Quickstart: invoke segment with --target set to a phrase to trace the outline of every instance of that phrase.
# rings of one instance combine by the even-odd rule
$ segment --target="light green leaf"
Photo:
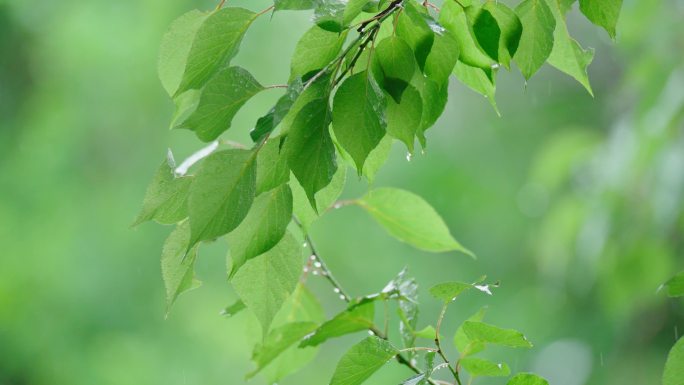
[[[386,135],[367,157],[363,167],[362,173],[368,180],[372,184],[379,170],[386,162],[389,157],[392,147],[393,141],[391,136]]]
[[[472,253],[459,244],[451,235],[445,223],[432,207],[420,197],[407,191],[393,188],[380,188],[369,191],[365,196],[358,200],[357,204],[366,210],[392,235],[398,239],[425,251],[440,252],[456,250],[472,256]]]
[[[256,363],[257,368],[251,372],[247,374],[246,379],[251,378],[269,364],[281,354],[290,347],[295,344],[317,327],[316,323],[310,322],[295,322],[286,324],[270,331],[263,343],[256,346],[251,359]]]
[[[175,165],[169,151],[169,159],[162,163],[147,189],[143,202],[143,206],[138,216],[132,226],[136,226],[148,220],[154,220],[162,224],[171,224],[176,223],[188,216],[187,203],[189,189],[193,179],[192,176],[176,177],[174,173]]]
[[[564,14],[561,9],[561,0],[548,0],[549,6],[553,13],[556,20],[556,26],[554,34],[554,46],[548,61],[551,65],[574,78],[583,85],[593,97],[593,92],[590,85],[587,73],[587,68],[593,59],[594,53],[592,49],[585,50],[569,34]]]
[[[459,60],[471,66],[485,69],[489,69],[497,63],[486,54],[475,38],[471,23],[467,18],[465,9],[455,1],[449,1],[444,3],[440,13],[439,23],[444,27],[458,43],[460,50]]]
[[[329,133],[330,117],[330,112],[327,99],[318,99],[311,102],[299,112],[293,123],[285,143],[285,151],[289,167],[303,188],[313,208],[317,209],[315,198],[316,193],[330,184],[337,169],[335,153],[335,148]]]
[[[281,131],[282,135],[286,135],[289,131],[295,119],[303,107],[304,107],[314,100],[323,99],[328,100],[330,95],[330,79],[329,75],[322,75],[305,89],[303,89],[286,112],[286,113],[281,122]]]
[[[447,33],[443,34],[435,34],[432,48],[426,59],[425,66],[425,75],[440,86],[448,83],[448,79],[458,59],[460,52],[459,44],[452,34]]]
[[[472,67],[458,61],[454,69],[454,75],[464,84],[474,91],[479,93],[488,99],[497,114],[500,115],[496,102],[495,95],[496,88],[495,83],[481,68]]]
[[[274,317],[295,288],[302,268],[302,252],[301,245],[287,232],[280,242],[273,248],[267,252],[246,262],[242,268],[237,272],[231,281],[237,293],[250,310],[254,313],[260,322],[264,332],[268,330]]]
[[[226,130],[230,128],[232,120],[243,105],[252,97],[262,91],[264,87],[255,80],[250,73],[239,67],[229,67],[221,70],[211,78],[203,89],[196,110],[185,119],[178,127],[193,130],[200,139],[206,142],[214,140]]]
[[[283,139],[280,137],[275,137],[268,140],[259,151],[257,158],[256,191],[257,196],[265,192],[276,188],[289,181],[290,172],[285,154],[281,147]]]
[[[195,112],[199,104],[201,95],[201,90],[193,89],[185,92],[175,97],[173,100],[175,107],[169,127],[171,129],[180,127],[188,118],[191,115]]]
[[[518,48],[514,58],[524,77],[528,79],[540,69],[551,53],[554,43],[554,33],[556,22],[553,14],[546,3],[546,0],[524,0],[515,9],[516,14],[518,15],[523,25],[523,29]]]
[[[423,101],[419,92],[412,86],[408,85],[403,92],[399,103],[396,102],[394,98],[387,98],[387,104],[385,113],[387,122],[387,133],[395,138],[400,140],[405,143],[409,151],[413,153],[416,131],[420,129],[423,110]]]
[[[530,373],[519,373],[510,379],[507,383],[507,385],[549,385],[547,380],[537,375]]]
[[[386,123],[384,113],[386,102],[384,95],[367,71],[363,71],[349,77],[339,87],[334,97],[333,104],[333,128],[337,141],[352,157],[358,170],[362,170],[365,161],[369,154],[379,143],[385,134]]]
[[[221,311],[221,315],[225,316],[226,317],[231,317],[235,315],[245,309],[246,309],[246,306],[242,300],[237,300],[236,302],[231,305],[228,306]]]
[[[460,361],[460,365],[473,377],[504,377],[510,375],[510,367],[505,363],[495,363],[484,359],[476,358],[462,358]]]
[[[311,335],[303,340],[299,347],[316,346],[331,338],[337,337],[356,332],[367,330],[373,326],[374,322],[374,302],[368,302],[361,305],[355,306],[340,313],[330,320],[324,323]]]
[[[241,8],[227,7],[214,12],[204,21],[197,31],[187,58],[187,63],[179,86],[175,93],[177,95],[189,90],[202,88],[213,75],[220,69],[224,67],[237,52],[241,41],[246,31],[257,16],[254,12]]]
[[[615,39],[616,33],[616,27],[619,17],[623,0],[579,0],[581,12],[593,23],[603,28],[607,31],[611,38]]]
[[[260,195],[255,199],[247,216],[238,227],[227,236],[230,249],[230,258],[232,262],[232,266],[229,277],[233,277],[246,261],[266,252],[275,246],[284,235],[291,220],[293,199],[290,188],[286,183]]]
[[[435,336],[436,336],[436,332],[435,328],[431,325],[428,325],[422,329],[414,332],[414,334],[417,338],[421,338],[425,339],[434,340]]]
[[[457,298],[461,293],[474,287],[472,284],[463,283],[459,282],[447,282],[438,284],[430,288],[430,294],[434,297],[441,300],[446,303],[451,302]]]
[[[664,286],[667,290],[667,295],[670,297],[680,297],[684,296],[684,271],[677,274],[672,278],[665,283]]]
[[[315,25],[308,30],[302,37],[297,44],[292,58],[290,79],[301,77],[305,78],[322,69],[335,59],[339,53],[346,38],[346,32],[342,33],[332,32]]]
[[[684,382],[684,338],[680,338],[671,350],[668,355],[663,376],[663,385],[682,385]]]
[[[190,230],[187,220],[178,225],[165,241],[162,251],[161,263],[162,275],[166,289],[167,311],[167,315],[176,299],[181,293],[190,290],[199,286],[200,282],[194,278],[194,265],[197,255],[197,247],[194,247],[187,251],[190,238]]]
[[[423,100],[423,108],[420,129],[415,132],[423,148],[426,146],[425,131],[434,125],[443,112],[447,102],[448,96],[448,82],[440,85],[431,79],[420,75],[418,78],[414,78],[414,82],[412,84],[416,86]]]
[[[314,9],[316,2],[316,0],[274,0],[275,11],[282,10],[301,10]]]
[[[391,359],[399,353],[397,349],[389,342],[374,336],[370,336],[354,346],[348,351],[344,355],[338,363],[330,384],[333,385],[357,385],[361,384]]]
[[[488,0],[483,6],[483,10],[488,11],[495,20],[500,30],[500,38],[498,41],[498,60],[505,68],[510,68],[510,61],[517,51],[522,33],[523,29],[522,23],[514,11],[504,4],[495,0]]]
[[[465,321],[463,325],[463,329],[465,333],[470,340],[516,348],[530,348],[533,346],[522,333],[516,330],[510,329],[504,329],[481,322],[471,321]]]
[[[193,10],[181,16],[172,23],[162,39],[159,53],[158,68],[159,77],[164,88],[171,97],[175,94],[181,82],[191,48],[197,32],[209,15],[209,13]]]
[[[346,180],[347,168],[343,166],[337,169],[330,184],[316,193],[316,203],[318,208],[318,212],[314,211],[303,189],[295,179],[290,182],[293,193],[294,216],[298,219],[304,230],[307,234],[311,225],[333,205],[343,191]]]
[[[377,68],[376,77],[379,83],[392,97],[396,105],[402,98],[403,92],[407,87],[412,78],[416,68],[414,54],[410,47],[401,37],[391,36],[382,40],[377,46],[374,52],[373,58],[378,64],[373,68]]]
[[[246,216],[251,206],[255,193],[256,175],[255,152],[246,150],[232,149],[213,153],[203,160],[191,186],[188,205],[191,233],[191,245],[203,240],[210,240],[228,233],[237,227]]]
[[[454,344],[457,348],[461,357],[466,357],[477,353],[485,349],[485,343],[477,341],[472,341],[466,334],[462,323],[458,328],[454,336]],[[487,308],[488,307],[483,307],[476,313],[470,316],[466,321],[481,322],[484,318]]]

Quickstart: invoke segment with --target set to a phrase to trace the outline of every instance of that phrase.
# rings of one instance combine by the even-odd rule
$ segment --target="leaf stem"
[[[462,385],[461,382],[458,371],[452,367],[449,360],[446,356],[441,346],[440,335],[440,331],[441,325],[445,315],[449,303],[445,303],[442,307],[440,314],[438,318],[435,330],[435,337],[434,341],[437,348],[437,352],[447,365],[447,366],[456,380],[458,385]]]
[[[216,7],[215,11],[216,10],[218,10],[222,8],[226,1],[227,0],[221,0]]]
[[[262,11],[258,12],[255,16],[255,18],[260,16],[274,9],[275,5],[272,5]]]

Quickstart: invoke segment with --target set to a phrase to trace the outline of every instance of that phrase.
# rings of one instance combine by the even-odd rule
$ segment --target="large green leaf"
[[[304,77],[322,69],[337,57],[344,42],[347,34],[328,31],[314,24],[301,38],[297,44],[292,58],[291,67],[291,79],[298,77]]]
[[[196,109],[177,127],[189,129],[195,132],[200,139],[206,142],[214,140],[226,130],[230,128],[233,118],[244,104],[252,97],[264,89],[250,73],[239,67],[228,67],[221,70],[211,78],[203,89]]]
[[[206,19],[198,29],[187,57],[187,61],[180,84],[175,94],[180,94],[190,89],[201,89],[207,81],[237,53],[240,43],[246,31],[257,16],[254,12],[241,8],[227,7],[214,12]]]
[[[361,305],[355,306],[340,313],[330,320],[324,323],[312,334],[302,341],[300,347],[316,346],[331,338],[337,337],[360,331],[367,330],[373,326],[374,322],[374,302],[368,302]]]
[[[514,11],[504,4],[495,0],[488,0],[483,6],[483,10],[488,12],[495,20],[500,31],[500,37],[498,41],[498,60],[504,67],[509,68],[511,59],[517,51],[522,33],[523,29],[522,23]]]
[[[451,74],[458,59],[460,52],[459,44],[452,34],[446,33],[444,34],[435,34],[432,49],[426,59],[424,71],[426,76],[439,85],[443,85],[448,83],[448,79]]]
[[[556,26],[554,34],[554,44],[552,52],[548,59],[549,64],[574,78],[584,86],[590,94],[593,94],[587,73],[587,68],[592,61],[594,54],[593,49],[584,50],[577,41],[570,36],[565,19],[565,15],[561,8],[561,0],[547,0],[556,20]]]
[[[320,99],[328,100],[330,96],[331,79],[329,75],[322,75],[309,84],[305,83],[306,88],[301,91],[285,113],[281,123],[281,130],[282,135],[286,135],[289,131],[294,121],[302,109],[307,105],[313,101]]]
[[[462,368],[466,370],[472,377],[504,377],[510,375],[510,367],[505,363],[495,363],[488,360],[471,357],[469,358],[463,358],[459,361]]]
[[[251,206],[255,193],[256,175],[255,152],[246,150],[231,149],[213,153],[203,160],[194,181],[191,185],[188,206],[191,231],[191,245],[203,240],[210,240],[228,233],[237,227],[246,216]]]
[[[230,248],[230,257],[232,265],[230,274],[231,278],[246,261],[264,253],[274,247],[284,235],[292,216],[292,195],[289,185],[284,184],[260,195],[255,199],[247,216],[239,226],[227,236]]]
[[[189,176],[179,177],[175,177],[174,170],[175,165],[169,152],[169,158],[162,163],[147,189],[143,202],[143,206],[132,227],[149,220],[154,220],[163,224],[171,224],[176,223],[187,217],[187,202],[189,190],[193,178]]]
[[[485,53],[497,63],[499,60],[499,50],[501,35],[501,30],[497,21],[490,11],[481,6],[472,6],[465,9],[467,19],[469,23],[476,41]]]
[[[516,348],[530,348],[533,346],[522,333],[516,330],[510,329],[504,329],[481,322],[471,321],[466,321],[463,325],[463,330],[470,340]]]
[[[358,385],[362,383],[400,352],[389,342],[374,336],[370,336],[355,345],[348,351],[343,356],[338,363],[330,384],[333,385]]]
[[[163,38],[160,47],[158,65],[158,69],[159,77],[164,88],[170,96],[174,96],[182,79],[192,44],[198,30],[210,14],[196,10],[193,10],[181,16],[172,23]]]
[[[507,383],[507,385],[549,385],[548,381],[541,377],[537,375],[530,373],[520,373],[511,378]]]
[[[423,101],[419,92],[412,86],[408,85],[403,92],[399,104],[392,98],[387,98],[386,115],[387,125],[386,129],[388,134],[404,142],[411,153],[413,152],[416,133],[421,128],[421,124],[423,109]]]
[[[487,55],[476,39],[470,22],[466,14],[466,10],[455,1],[447,1],[443,6],[440,13],[439,21],[447,30],[458,43],[460,50],[459,60],[469,65],[485,69],[489,69],[497,63]]]
[[[551,53],[554,43],[554,33],[556,22],[553,14],[545,0],[524,0],[514,9],[522,23],[523,29],[518,48],[514,58],[524,77],[528,79],[540,69]]]
[[[680,338],[671,350],[668,355],[662,380],[664,385],[680,385],[684,384],[684,338]]]
[[[244,303],[256,315],[265,333],[268,329],[274,317],[295,288],[302,268],[302,249],[300,244],[291,234],[287,233],[276,246],[267,252],[246,262],[234,276],[231,281],[236,291]]]
[[[420,249],[435,252],[441,252],[455,250],[471,255],[469,251],[459,244],[451,235],[448,228],[442,219],[432,207],[420,197],[407,191],[393,188],[381,188],[372,190],[356,202],[366,210],[393,236]]]
[[[379,143],[385,134],[386,123],[384,113],[386,102],[384,95],[367,71],[363,71],[347,78],[338,89],[333,99],[333,128],[337,141],[353,158],[358,170],[362,170],[365,161],[368,155]]]
[[[392,97],[396,104],[401,100],[403,92],[407,87],[413,76],[416,66],[414,55],[410,47],[402,38],[395,36],[391,36],[382,40],[377,46],[374,52],[373,58],[377,63],[376,77],[379,83]]]
[[[293,212],[295,216],[299,221],[303,229],[307,234],[311,225],[333,205],[342,192],[346,181],[347,168],[343,165],[336,171],[330,184],[316,193],[316,197],[317,213],[313,208],[303,188],[294,180],[290,182],[293,193]]]
[[[189,252],[187,251],[190,238],[190,230],[187,220],[178,225],[165,241],[162,251],[161,263],[162,275],[166,290],[167,314],[178,296],[182,293],[199,286],[200,282],[194,278],[194,265],[197,255],[197,247],[192,248]]]
[[[418,6],[416,2],[412,1],[405,1],[403,4],[403,10],[399,15],[396,25],[396,34],[407,42],[414,54],[420,68],[423,69],[426,63],[427,58],[432,49],[435,33],[431,28],[431,25],[437,27],[433,19]]]
[[[285,144],[285,150],[289,167],[303,188],[312,206],[317,209],[315,198],[317,192],[329,185],[337,168],[335,153],[335,148],[329,133],[330,117],[330,112],[327,99],[318,99],[311,102],[299,112],[292,125]]]
[[[258,195],[278,187],[289,181],[290,172],[285,154],[282,148],[282,137],[276,137],[267,141],[259,151],[257,158],[256,193]]]
[[[497,106],[495,97],[496,87],[494,79],[489,77],[483,69],[467,65],[459,61],[456,65],[453,72],[460,82],[472,89],[474,91],[484,96],[490,103],[498,115],[500,114]]]
[[[602,27],[607,31],[611,38],[615,38],[616,34],[616,26],[618,21],[623,0],[579,0],[580,5],[580,9],[587,18],[595,24]]]
[[[448,82],[440,84],[427,77],[420,76],[415,78],[412,84],[416,86],[423,100],[423,107],[420,128],[415,132],[423,148],[426,146],[425,131],[434,125],[445,109],[448,97]]]
[[[257,374],[260,370],[269,364],[282,353],[316,328],[316,323],[312,322],[292,322],[271,330],[262,343],[256,346],[251,359],[256,363],[257,367],[254,371],[248,373],[246,377],[250,378]]]
[[[684,296],[684,271],[677,274],[672,278],[665,283],[664,286],[667,290],[667,295],[670,297],[680,297]]]

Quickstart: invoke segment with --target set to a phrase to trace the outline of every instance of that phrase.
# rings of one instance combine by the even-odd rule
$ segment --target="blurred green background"
[[[525,331],[536,347],[530,351],[493,351],[493,357],[505,358],[513,370],[536,370],[556,385],[658,384],[667,352],[684,328],[684,305],[657,292],[659,284],[684,267],[684,54],[684,1],[626,0],[616,43],[573,11],[569,26],[582,45],[597,48],[590,74],[596,97],[590,97],[579,84],[548,67],[525,85],[517,72],[500,74],[498,103],[504,117],[498,118],[485,99],[453,81],[445,115],[428,134],[428,150],[407,163],[405,151],[397,142],[388,165],[381,171],[375,184],[401,187],[423,195],[443,215],[457,238],[480,256],[476,262],[458,254],[425,254],[393,240],[359,209],[345,208],[328,214],[314,225],[313,236],[329,266],[352,294],[361,295],[380,289],[405,265],[421,282],[422,326],[433,322],[439,306],[425,294],[428,287],[443,280],[473,280],[484,273],[503,284],[492,297],[468,296],[451,309],[443,330],[450,336],[462,320],[483,305],[489,305],[488,322]],[[169,147],[180,160],[202,145],[187,131],[167,131],[172,106],[156,78],[157,46],[168,23],[191,8],[210,9],[214,2],[185,0],[51,1],[0,0],[0,361],[0,385],[155,384],[241,384],[250,364],[250,314],[223,319],[218,312],[236,298],[225,279],[225,244],[204,246],[197,273],[205,285],[181,298],[168,319],[164,320],[164,294],[159,265],[160,247],[170,229],[148,223],[135,230],[128,228],[139,208],[148,182]],[[280,84],[288,77],[289,57],[298,38],[311,24],[308,12],[285,12],[259,19],[247,35],[235,63],[249,69],[262,84]],[[281,384],[322,384],[329,379],[338,358],[358,335],[326,344],[314,363]],[[276,90],[251,100],[236,118],[228,137],[246,142],[249,129],[279,95]],[[390,363],[368,384],[396,384],[410,373]],[[312,288],[324,301],[329,316],[342,307],[328,286],[312,277]],[[260,10],[269,6],[268,0],[229,0],[229,4]],[[368,186],[351,176],[345,196],[360,195]]]

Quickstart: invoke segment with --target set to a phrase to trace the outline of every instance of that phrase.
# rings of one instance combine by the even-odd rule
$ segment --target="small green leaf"
[[[333,385],[357,385],[361,384],[370,377],[386,363],[400,352],[389,342],[374,336],[370,336],[354,346],[348,351],[343,356],[338,363],[330,384]]]
[[[523,29],[522,23],[516,14],[509,7],[502,3],[494,0],[489,0],[483,5],[483,9],[489,12],[495,20],[500,30],[500,38],[498,42],[498,60],[505,68],[510,68],[510,61],[517,51],[522,33]]]
[[[663,376],[663,385],[682,385],[684,378],[684,338],[680,338],[671,350],[668,355]]]
[[[490,103],[498,115],[500,115],[496,102],[495,95],[496,88],[494,80],[488,76],[485,71],[480,68],[472,67],[462,63],[459,60],[454,69],[454,75],[464,84],[474,91],[479,93],[485,97]]]
[[[518,15],[523,25],[523,29],[518,48],[514,58],[524,77],[528,79],[540,69],[551,53],[554,45],[554,31],[556,26],[556,22],[553,13],[546,3],[546,0],[524,0],[515,9],[516,14]]]
[[[257,158],[256,193],[257,196],[265,192],[276,188],[289,181],[290,173],[286,157],[282,148],[281,149],[282,138],[276,137],[267,141],[259,151]]]
[[[346,33],[340,33],[328,31],[318,26],[313,26],[304,34],[297,44],[292,58],[291,69],[291,79],[299,77],[307,78],[311,76],[316,72],[322,69],[335,59],[339,53],[346,38]]]
[[[415,71],[415,60],[412,49],[401,37],[391,36],[382,40],[377,46],[374,52],[373,58],[377,63],[378,73],[376,77],[379,83],[392,97],[396,104],[401,100],[403,92],[407,87],[412,78]]]
[[[362,170],[365,161],[369,154],[379,143],[385,134],[386,123],[384,113],[386,102],[384,95],[367,71],[363,71],[349,77],[339,87],[334,97],[333,104],[333,128],[337,141],[351,156],[354,160],[358,170]]]
[[[510,367],[505,363],[495,363],[484,359],[476,358],[462,358],[460,361],[460,365],[473,377],[504,377],[510,375]]]
[[[280,242],[273,248],[267,252],[246,262],[235,275],[231,281],[237,293],[245,304],[256,316],[260,322],[264,332],[268,330],[274,317],[295,288],[301,271],[302,263],[302,251],[300,243],[287,232]]]
[[[200,282],[194,278],[194,265],[197,255],[197,247],[192,248],[187,252],[190,238],[190,230],[187,220],[178,225],[165,241],[162,251],[161,263],[162,275],[166,289],[167,309],[167,315],[173,304],[179,295],[186,291],[190,290],[199,286]]]
[[[460,48],[460,53],[459,60],[471,66],[485,69],[489,69],[497,63],[488,56],[475,38],[471,23],[468,19],[465,9],[455,1],[449,1],[444,3],[440,13],[439,21],[457,42]]]
[[[196,110],[185,119],[178,127],[189,129],[195,132],[200,139],[206,142],[214,140],[225,131],[230,128],[232,120],[243,105],[252,97],[262,91],[264,87],[256,81],[249,72],[239,67],[229,67],[221,70],[211,78],[202,91]]]
[[[256,363],[257,367],[255,370],[247,374],[246,379],[251,378],[269,364],[288,348],[295,344],[316,328],[316,324],[312,322],[293,322],[274,329],[267,335],[262,344],[256,346],[251,359]]]
[[[420,249],[435,252],[442,252],[456,250],[472,256],[472,253],[459,244],[451,235],[445,223],[432,207],[420,197],[407,191],[391,188],[381,188],[372,190],[356,202],[366,210],[393,236]]]
[[[242,8],[226,7],[209,15],[198,29],[187,58],[187,63],[179,86],[175,93],[176,96],[190,89],[200,89],[220,69],[224,67],[237,52],[241,41],[246,31],[257,16],[254,12]]]
[[[331,338],[337,337],[356,332],[367,330],[373,326],[374,322],[374,302],[368,302],[361,305],[355,306],[340,313],[330,320],[324,323],[312,334],[303,340],[299,347],[316,346]]]
[[[670,297],[680,297],[684,296],[684,271],[680,272],[664,284],[664,286],[667,290],[667,295]]]
[[[502,329],[492,325],[474,321],[466,321],[463,325],[463,329],[465,333],[470,340],[516,348],[531,348],[532,344],[527,339],[521,332],[511,329]]]
[[[237,227],[246,216],[254,199],[256,178],[255,152],[246,150],[231,149],[213,153],[203,160],[190,188],[188,207],[191,231],[191,245],[203,240],[210,240],[228,233]]]
[[[428,325],[422,329],[414,332],[414,334],[416,337],[425,339],[434,340],[434,339],[436,335],[436,331],[434,327],[432,325]]]
[[[169,159],[162,163],[147,189],[141,211],[132,226],[136,226],[148,220],[154,220],[162,224],[170,224],[177,223],[188,216],[187,203],[189,189],[193,179],[191,176],[175,177],[173,160],[169,151]]]
[[[237,228],[230,233],[227,237],[230,248],[230,258],[232,262],[232,266],[229,276],[233,277],[238,270],[247,261],[270,250],[282,239],[291,220],[293,200],[290,188],[286,183],[260,195],[255,199],[247,216]]]
[[[485,343],[477,341],[472,341],[466,334],[464,330],[463,323],[458,328],[454,336],[454,344],[457,348],[461,357],[466,357],[477,353],[485,349]],[[481,322],[484,318],[487,308],[483,307],[476,313],[469,317],[466,321]]]
[[[581,12],[593,23],[603,28],[607,31],[611,38],[615,39],[616,33],[616,28],[623,0],[579,0]]]
[[[225,316],[226,317],[232,317],[243,310],[246,309],[246,306],[242,300],[237,300],[236,302],[231,305],[227,306],[226,308],[221,311],[221,315]]]
[[[197,32],[201,26],[210,14],[196,10],[193,10],[181,16],[172,23],[162,39],[159,53],[158,68],[159,77],[164,88],[170,96],[174,96],[181,82],[191,48]]]
[[[313,208],[317,209],[315,197],[316,193],[330,184],[337,169],[335,153],[335,148],[329,133],[330,117],[330,112],[327,99],[318,99],[311,102],[299,112],[293,123],[285,143],[285,151],[289,167],[303,188]]]
[[[519,373],[510,379],[507,383],[507,385],[549,385],[547,380],[537,375],[530,373]]]
[[[274,6],[275,11],[284,10],[305,10],[314,8],[317,0],[274,0]]]
[[[398,104],[394,98],[387,98],[386,115],[387,125],[386,129],[388,134],[405,143],[410,153],[413,153],[416,131],[420,129],[423,110],[423,101],[419,92],[413,86],[407,85]]]
[[[457,298],[461,293],[472,288],[474,285],[465,283],[458,282],[447,282],[438,284],[430,288],[430,294],[434,297],[441,300],[446,303],[451,302]]]

